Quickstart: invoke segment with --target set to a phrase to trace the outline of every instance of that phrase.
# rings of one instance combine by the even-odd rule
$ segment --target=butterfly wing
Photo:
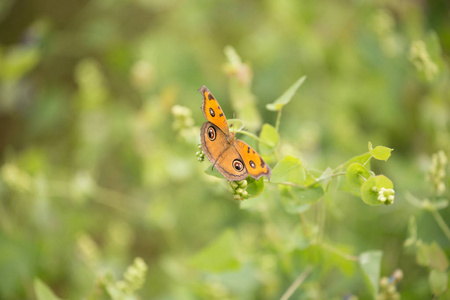
[[[225,135],[229,135],[229,129],[227,121],[225,116],[216,99],[208,89],[205,85],[199,90],[202,94],[204,99],[203,100],[202,110],[206,119],[221,129],[221,130]]]
[[[202,125],[201,132],[201,141],[202,149],[208,159],[212,162],[214,167],[229,181],[236,181],[245,179],[248,175],[247,169],[244,162],[237,149],[233,145],[234,141],[230,143],[227,140],[227,135],[217,126],[210,122],[206,122]]]
[[[240,140],[235,140],[234,143],[235,147],[239,153],[243,161],[250,176],[257,180],[262,176],[266,176],[269,180],[270,178],[271,172],[270,168],[264,161],[259,154],[248,145],[244,142]]]

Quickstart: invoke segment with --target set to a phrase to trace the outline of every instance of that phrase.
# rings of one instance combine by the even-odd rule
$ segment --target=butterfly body
[[[201,143],[202,149],[208,159],[212,162],[214,167],[229,181],[236,181],[245,179],[249,175],[257,180],[262,176],[270,177],[271,172],[269,167],[259,155],[259,154],[243,141],[235,138],[235,133],[229,131],[229,127],[225,116],[216,99],[204,85],[200,90],[203,96],[203,101],[202,110],[205,117],[208,121],[203,124],[201,130]]]

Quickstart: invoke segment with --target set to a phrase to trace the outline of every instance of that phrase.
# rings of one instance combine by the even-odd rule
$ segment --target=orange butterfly
[[[235,138],[235,133],[229,131],[229,127],[225,116],[217,101],[205,85],[199,90],[203,96],[203,101],[202,110],[207,121],[202,125],[201,132],[201,146],[204,153],[222,175],[229,181],[236,181],[245,179],[249,175],[257,180],[263,175],[270,179],[271,170],[258,153],[244,142]]]

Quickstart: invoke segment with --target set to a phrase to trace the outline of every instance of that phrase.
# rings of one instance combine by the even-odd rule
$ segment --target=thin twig
[[[311,272],[313,268],[311,267],[313,266],[308,266],[295,280],[289,287],[285,292],[280,299],[281,300],[286,300],[290,298],[295,291],[302,283]]]
[[[279,109],[277,115],[276,123],[275,128],[278,133],[278,131],[279,127],[281,118],[282,110],[283,109]]]
[[[246,131],[241,131],[237,132],[248,136],[251,137],[259,142],[269,146],[273,146],[271,144],[266,141],[265,141],[261,139],[257,136],[256,135]]]
[[[304,189],[310,188],[314,186],[322,181],[335,177],[344,175],[347,173],[343,172],[337,172],[339,173],[335,173],[329,176],[317,179],[312,183],[306,186],[290,182],[274,183],[269,181],[268,183],[279,184],[296,187]]]
[[[358,261],[359,259],[359,257],[348,254],[328,244],[322,242],[320,245],[321,246],[325,249],[347,260],[354,261]]]
[[[450,230],[448,226],[445,222],[442,217],[436,209],[431,209],[433,210],[430,210],[433,216],[441,229],[449,240],[450,240]]]

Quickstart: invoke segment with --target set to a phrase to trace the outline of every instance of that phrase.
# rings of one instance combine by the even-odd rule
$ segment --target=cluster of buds
[[[179,131],[188,128],[192,127],[194,125],[194,121],[192,117],[192,113],[190,109],[186,107],[179,105],[174,105],[171,110],[174,117],[175,118],[172,126],[174,130]]]
[[[378,193],[378,198],[377,196],[378,201],[379,201],[387,205],[389,205],[393,203],[394,202],[394,198],[395,192],[393,189],[387,189],[383,187],[382,186],[379,190],[377,187],[372,187],[372,191]]]
[[[389,278],[387,277],[382,277],[380,280],[380,291],[376,298],[376,300],[397,300],[401,298],[400,295],[397,290],[397,285],[403,278],[403,274],[402,270],[398,269],[393,272],[393,273]]]
[[[197,150],[196,155],[199,161],[202,162],[204,161],[205,157],[205,155],[202,149],[201,144],[199,144],[198,147],[198,152]]]
[[[431,160],[431,166],[428,174],[427,175],[427,180],[431,182],[433,189],[438,196],[442,195],[445,191],[445,185],[444,181],[446,174],[446,169],[448,162],[448,160],[444,152],[442,150],[437,153],[433,154]]]
[[[178,105],[174,105],[171,110],[174,117],[174,120],[172,125],[173,129],[177,132],[180,137],[189,142],[196,140],[198,136],[198,129],[194,125],[194,120],[192,117],[192,112],[189,108],[182,106]]]
[[[377,37],[381,47],[385,54],[391,57],[398,55],[402,51],[400,42],[395,33],[395,20],[393,16],[388,11],[384,10],[379,10],[374,13],[371,19],[371,26]]]
[[[410,48],[409,57],[410,60],[414,65],[417,70],[418,71],[424,74],[425,78],[430,81],[437,75],[438,71],[438,67],[432,60],[426,48],[426,43],[421,40],[417,40],[412,43]]]
[[[247,182],[246,180],[243,180],[239,181],[229,181],[228,183],[235,200],[243,200],[248,198],[249,196],[247,191],[246,190],[247,186]]]

